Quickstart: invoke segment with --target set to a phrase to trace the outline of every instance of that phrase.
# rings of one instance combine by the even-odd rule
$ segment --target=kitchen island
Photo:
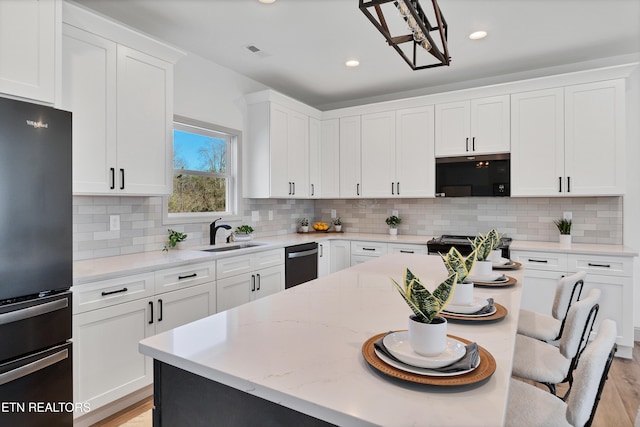
[[[406,254],[391,254],[376,259],[143,340],[139,351],[155,359],[155,396],[154,425],[294,425],[377,425],[394,426],[407,425],[472,426],[503,425],[522,288],[523,270],[507,271],[519,282],[515,286],[496,288],[475,288],[476,297],[492,297],[510,312],[505,318],[496,322],[448,322],[449,334],[475,341],[495,358],[496,372],[483,382],[465,386],[445,387],[419,385],[388,377],[371,368],[362,355],[362,344],[371,337],[385,331],[406,329],[410,310],[392,285],[390,278],[400,281],[405,268],[409,267],[431,290],[447,276],[440,256]]]

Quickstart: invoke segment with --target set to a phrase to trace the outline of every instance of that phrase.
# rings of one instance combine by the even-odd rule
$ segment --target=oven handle
[[[3,385],[21,378],[46,368],[68,358],[69,354],[68,349],[65,349],[58,352],[23,366],[2,374],[0,374],[0,385]]]
[[[55,311],[63,309],[68,307],[68,298],[57,300],[38,305],[2,314],[0,314],[0,325],[11,323]]]
[[[290,259],[301,257],[310,256],[318,253],[318,249],[316,247],[315,249],[298,252],[292,252],[287,254],[287,258]]]

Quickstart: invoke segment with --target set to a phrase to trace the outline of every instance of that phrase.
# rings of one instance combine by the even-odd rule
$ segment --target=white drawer
[[[369,242],[351,241],[351,255],[377,256],[381,256],[387,253],[387,244],[379,242]]]
[[[585,271],[591,274],[631,277],[633,270],[633,258],[609,256],[600,255],[570,254],[568,257],[568,271]]]
[[[217,260],[217,265],[216,276],[218,280],[253,271],[252,255],[239,255],[241,256],[236,256]]]
[[[258,252],[253,254],[253,269],[260,269],[279,265],[284,264],[284,249],[275,249],[273,250]]]
[[[567,271],[568,262],[566,253],[553,253],[545,252],[523,251],[511,251],[510,257],[513,261],[520,262],[527,269],[557,271]]]
[[[215,280],[215,262],[207,262],[205,263],[191,264],[173,268],[160,270],[155,272],[155,285],[156,293],[161,293],[184,288]]]
[[[73,314],[85,312],[126,302],[143,298],[151,297],[154,293],[154,272],[135,275],[87,283],[72,287],[73,297]]]
[[[391,242],[388,246],[388,253],[407,253],[426,254],[428,253],[428,249],[426,245],[412,244],[395,244],[397,243],[391,244]]]

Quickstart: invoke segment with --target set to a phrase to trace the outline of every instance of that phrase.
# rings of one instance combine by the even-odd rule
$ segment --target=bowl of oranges
[[[315,231],[324,232],[328,232],[331,226],[325,222],[320,221],[313,224],[313,228]]]

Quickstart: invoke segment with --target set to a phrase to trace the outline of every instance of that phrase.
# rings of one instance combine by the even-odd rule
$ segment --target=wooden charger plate
[[[518,282],[517,281],[516,279],[510,276],[506,276],[508,280],[505,282],[497,282],[493,281],[489,282],[485,282],[473,281],[474,285],[474,286],[485,287],[505,287],[514,285]]]
[[[454,313],[444,312],[440,312],[439,316],[443,317],[450,320],[455,320],[477,322],[489,321],[493,321],[505,318],[508,312],[506,308],[500,304],[494,303],[495,309],[496,307],[496,312],[491,315],[487,316],[475,317],[470,317],[463,315],[459,315]]]
[[[516,270],[518,269],[523,265],[519,262],[517,262],[513,261],[513,263],[508,265],[494,265],[492,268],[495,270]]]
[[[362,353],[368,364],[378,371],[395,378],[415,383],[440,386],[459,386],[473,384],[484,380],[490,377],[496,371],[496,363],[494,357],[482,347],[478,345],[480,359],[480,363],[478,367],[472,371],[461,375],[446,377],[439,377],[410,373],[389,365],[380,359],[375,352],[374,347],[374,343],[389,332],[385,332],[376,335],[368,339],[362,346]],[[466,344],[472,343],[471,341],[452,335],[447,335]]]

